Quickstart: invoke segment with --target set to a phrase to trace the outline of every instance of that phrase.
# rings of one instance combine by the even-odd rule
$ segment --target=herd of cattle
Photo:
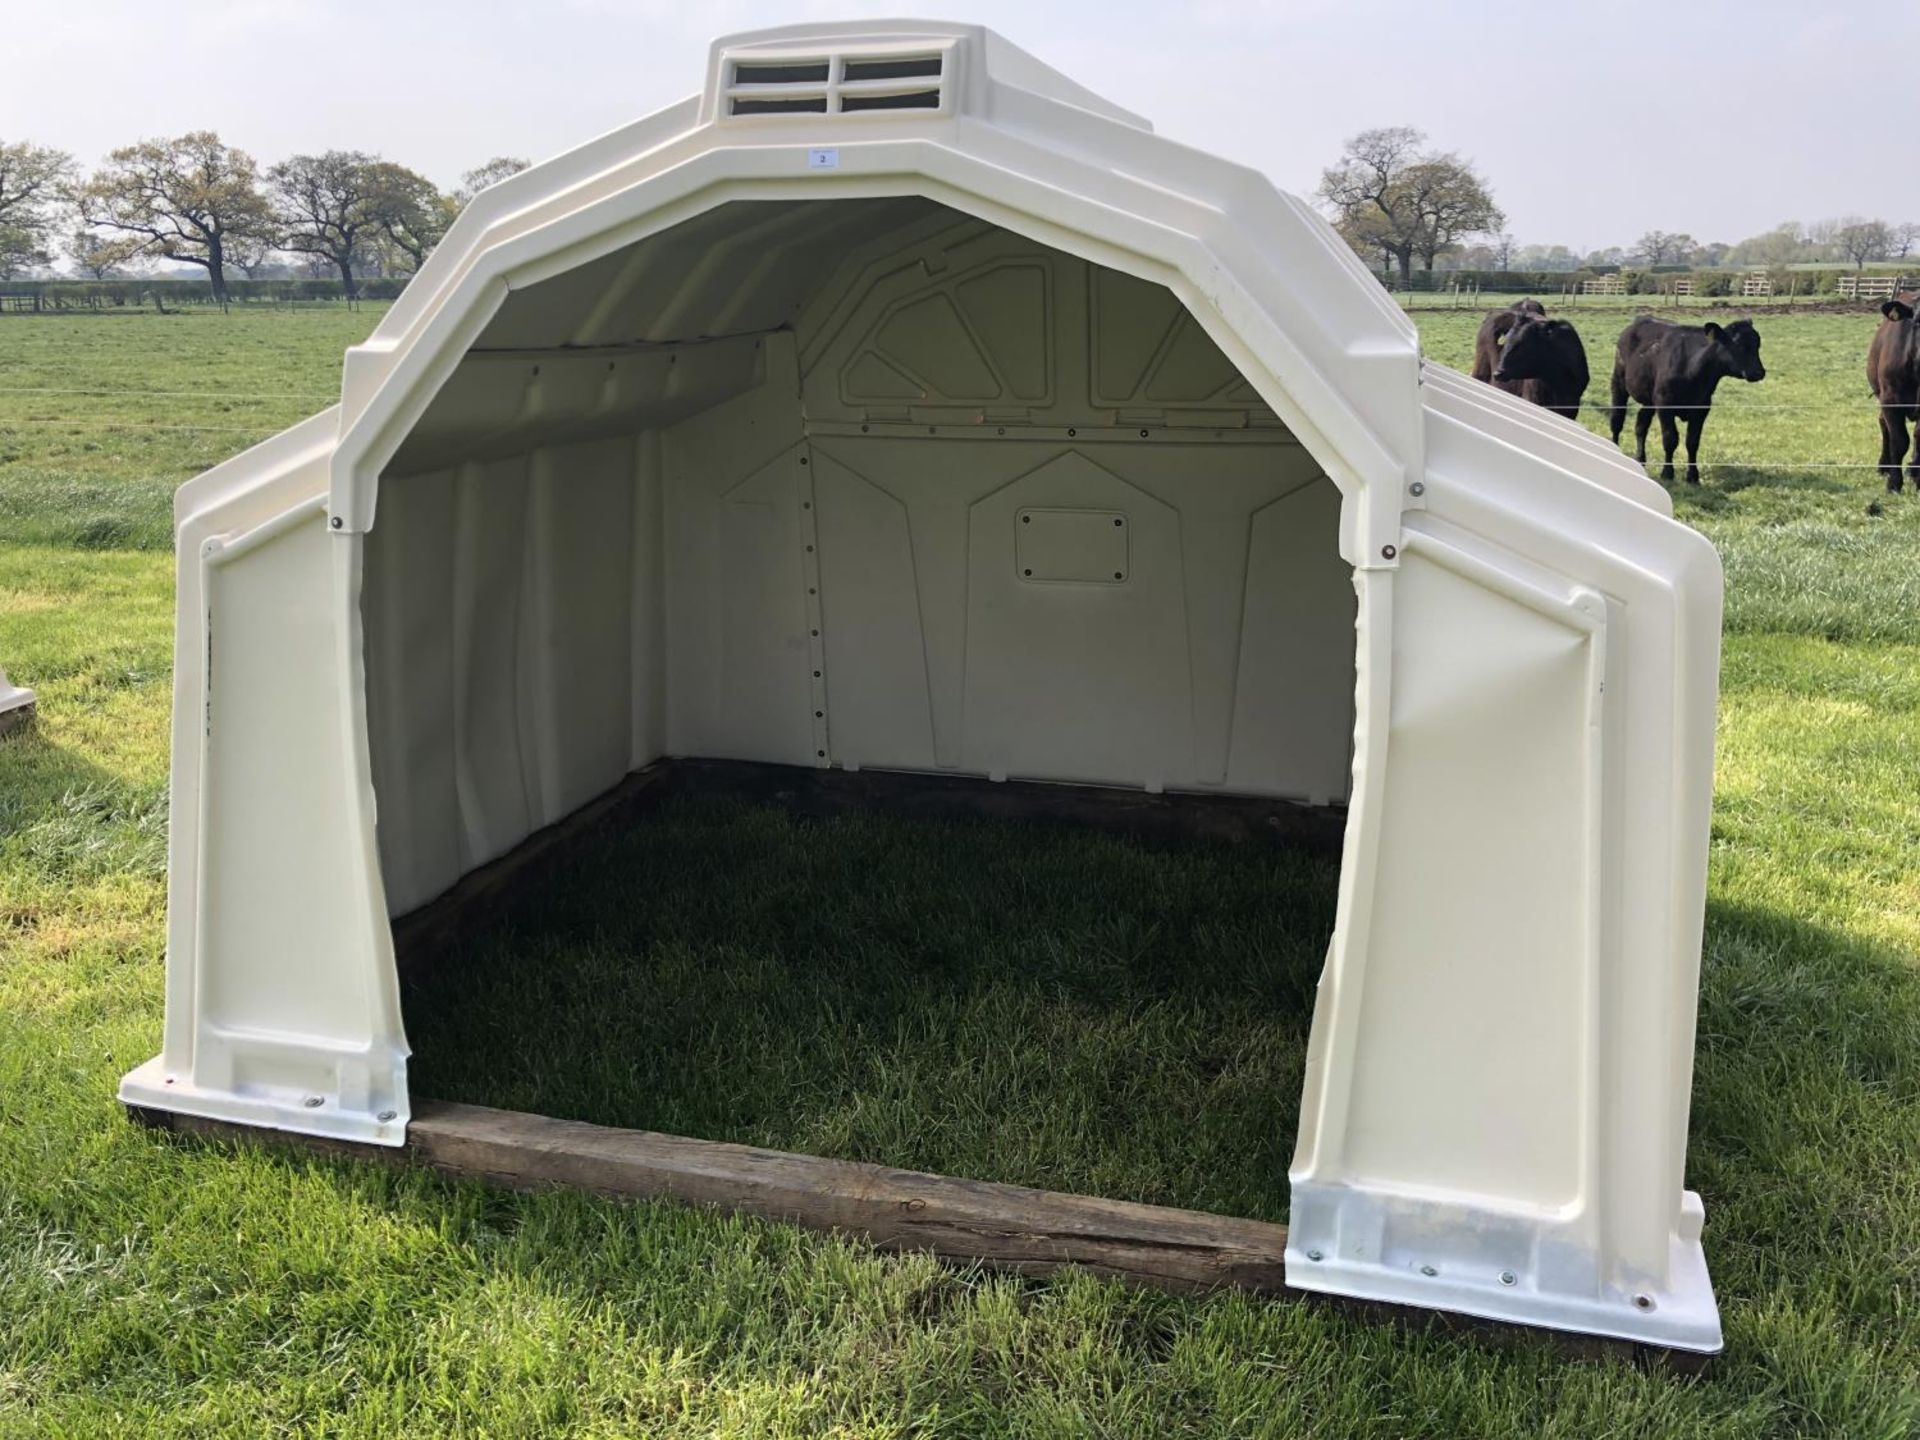
[[[1685,426],[1688,483],[1699,483],[1698,454],[1701,435],[1717,387],[1722,379],[1764,380],[1760,335],[1750,320],[1684,326],[1642,315],[1623,329],[1616,343],[1608,418],[1613,441],[1619,444],[1630,400],[1639,406],[1635,424],[1636,459],[1645,464],[1648,432],[1657,418],[1665,450],[1660,479],[1672,482],[1681,424]],[[1584,344],[1572,323],[1549,315],[1539,301],[1524,299],[1487,315],[1476,337],[1472,376],[1571,419],[1577,417],[1590,377]],[[1902,490],[1901,465],[1909,450],[1908,421],[1915,425],[1913,456],[1906,475],[1920,494],[1920,296],[1907,295],[1886,302],[1868,352],[1868,381],[1879,407],[1881,450],[1879,464],[1890,493]]]

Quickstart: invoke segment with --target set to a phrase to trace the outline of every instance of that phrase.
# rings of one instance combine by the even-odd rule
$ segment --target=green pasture
[[[342,349],[378,318],[363,311],[0,318],[0,663],[41,695],[36,726],[0,743],[0,1436],[1083,1436],[1909,1437],[1920,1432],[1920,971],[1920,497],[1884,495],[1872,464],[1878,444],[1861,368],[1871,314],[1767,314],[1764,384],[1726,387],[1705,432],[1706,484],[1677,496],[1677,512],[1720,545],[1730,586],[1690,1181],[1700,1191],[1729,1348],[1702,1374],[1579,1358],[1535,1336],[1495,1343],[1237,1295],[1178,1300],[1076,1275],[1043,1281],[986,1275],[757,1222],[562,1194],[517,1197],[386,1168],[180,1142],[129,1126],[112,1098],[118,1075],[159,1047],[172,616],[168,499],[181,480],[328,402]],[[1334,864],[1299,855],[1207,846],[1182,851],[1047,828],[856,817],[809,823],[735,801],[677,801],[654,825],[609,842],[410,998],[418,1088],[444,1096],[1281,1219],[1311,991],[1331,916]],[[1478,314],[1420,313],[1432,356],[1464,365]],[[1623,312],[1576,313],[1595,365],[1589,425]]]

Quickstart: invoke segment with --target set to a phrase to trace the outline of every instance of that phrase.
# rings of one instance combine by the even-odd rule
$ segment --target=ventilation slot
[[[725,97],[730,115],[850,114],[895,111],[936,111],[943,108],[946,68],[944,52],[917,55],[807,56],[730,61]]]
[[[789,64],[739,63],[734,66],[734,86],[780,85],[810,83],[825,84],[829,74],[829,62],[823,60],[816,62],[806,62]]]
[[[824,95],[808,97],[733,97],[731,113],[736,115],[802,113],[827,113],[827,101]]]
[[[842,112],[909,109],[938,109],[941,95],[937,89],[882,95],[863,95],[843,94],[840,98],[840,108]]]
[[[849,59],[845,62],[843,82],[895,80],[910,78],[938,78],[942,72],[941,58],[936,55],[904,59],[868,60]]]

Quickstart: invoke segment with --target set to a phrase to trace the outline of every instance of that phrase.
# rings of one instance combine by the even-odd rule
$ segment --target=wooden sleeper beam
[[[1033,1189],[449,1102],[423,1101],[409,1123],[406,1146],[396,1151],[154,1111],[135,1112],[144,1122],[206,1137],[285,1144],[345,1156],[410,1163],[515,1190],[573,1189],[628,1199],[670,1199],[867,1239],[884,1251],[916,1251],[1033,1275],[1073,1266],[1178,1293],[1201,1293],[1228,1287],[1272,1295],[1284,1289],[1285,1226],[1200,1212]]]

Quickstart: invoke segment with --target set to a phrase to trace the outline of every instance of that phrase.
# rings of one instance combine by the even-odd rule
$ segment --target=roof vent
[[[949,44],[910,50],[886,49],[810,55],[768,52],[739,52],[725,61],[725,114],[734,117],[804,113],[841,115],[897,111],[942,112],[948,110]]]

